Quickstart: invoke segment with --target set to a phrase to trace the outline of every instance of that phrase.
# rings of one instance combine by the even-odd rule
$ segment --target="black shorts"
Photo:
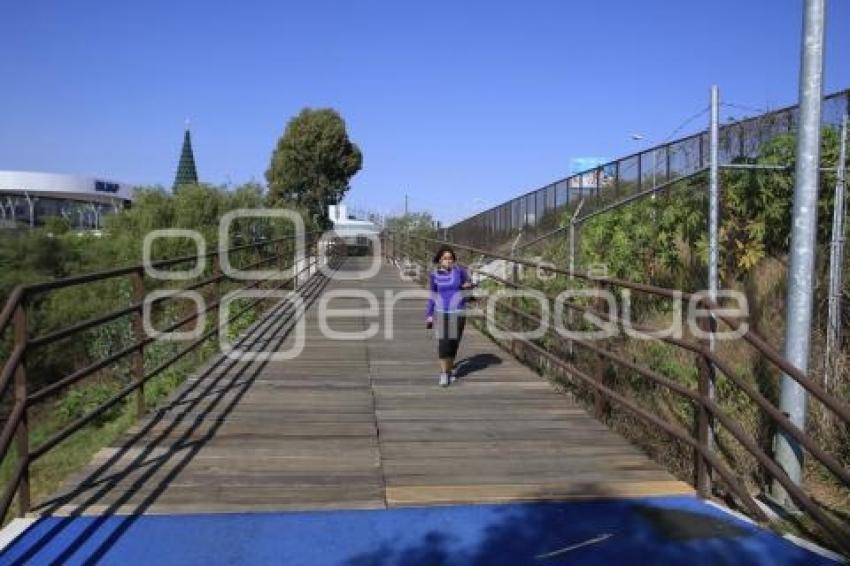
[[[436,312],[434,316],[435,329],[438,342],[438,347],[439,359],[452,358],[456,357],[465,324],[465,317],[464,313],[446,313]]]

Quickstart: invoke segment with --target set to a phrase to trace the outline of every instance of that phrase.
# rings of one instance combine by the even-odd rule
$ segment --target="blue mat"
[[[770,532],[740,520],[692,497],[660,497],[625,500],[433,507],[367,511],[334,511],[160,516],[50,517],[38,520],[0,554],[0,564],[132,564],[183,565],[249,564],[445,565],[654,564],[714,565],[719,564],[835,564],[829,560],[802,548]]]

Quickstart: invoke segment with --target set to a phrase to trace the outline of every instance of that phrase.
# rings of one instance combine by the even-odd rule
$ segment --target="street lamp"
[[[654,148],[652,151],[652,186],[654,190],[656,183],[656,173],[657,169],[656,156],[656,152]],[[653,142],[641,134],[639,133],[633,133],[630,138],[635,141],[643,141],[650,145],[655,142]],[[654,191],[650,197],[654,200],[655,198],[655,192]]]

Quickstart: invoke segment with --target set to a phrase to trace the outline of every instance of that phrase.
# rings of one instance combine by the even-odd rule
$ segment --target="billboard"
[[[569,166],[569,173],[571,176],[569,183],[569,188],[597,188],[597,173],[596,169],[610,161],[608,158],[600,157],[577,157],[570,159]],[[602,186],[606,184],[605,180],[603,175]],[[579,173],[583,173],[582,175],[578,176]]]

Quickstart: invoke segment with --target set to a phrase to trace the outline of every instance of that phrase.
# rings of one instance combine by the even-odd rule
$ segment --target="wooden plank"
[[[582,500],[608,498],[628,498],[664,495],[693,495],[693,490],[681,482],[666,480],[653,481],[623,482],[597,484],[596,483],[521,485],[512,484],[504,485],[405,486],[386,488],[387,504],[392,507],[405,506],[466,503],[559,500]]]

